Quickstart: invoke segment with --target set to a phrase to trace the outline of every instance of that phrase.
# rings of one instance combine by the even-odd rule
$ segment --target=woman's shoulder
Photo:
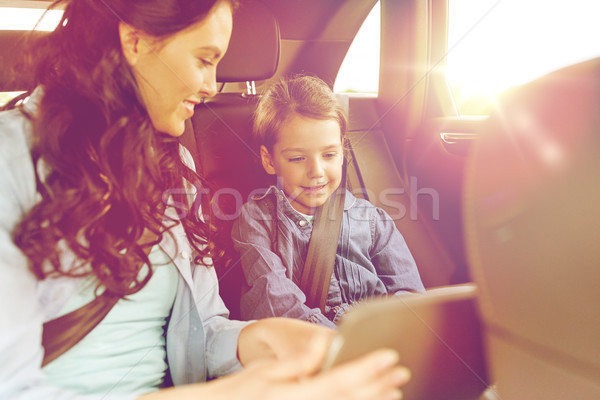
[[[21,202],[29,203],[34,200],[35,190],[35,177],[31,152],[32,144],[32,123],[20,110],[16,109],[0,112],[0,182],[4,187],[2,191],[3,195],[10,192],[14,198]]]
[[[37,201],[35,176],[30,148],[31,122],[18,110],[0,111],[0,201],[3,205],[3,212],[0,212],[0,227],[14,227],[22,217]]]
[[[32,145],[32,125],[30,120],[20,109],[12,109],[0,112],[0,152],[4,158],[18,155],[24,151],[29,152]]]
[[[43,90],[41,87],[34,90],[32,94],[19,106],[11,110],[0,111],[0,154],[3,159],[9,158],[20,157],[25,153],[30,153],[33,143],[33,130],[32,117],[36,114],[39,103],[43,94]]]

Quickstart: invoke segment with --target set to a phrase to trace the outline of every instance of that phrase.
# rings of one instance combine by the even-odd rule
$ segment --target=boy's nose
[[[320,177],[324,175],[324,171],[323,167],[319,161],[318,159],[313,159],[310,164],[308,174],[310,178]]]

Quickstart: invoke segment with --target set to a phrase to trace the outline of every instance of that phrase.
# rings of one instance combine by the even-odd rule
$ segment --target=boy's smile
[[[340,126],[334,118],[322,120],[304,117],[293,113],[283,124],[271,153],[267,150],[265,146],[261,146],[261,155],[263,166],[268,173],[276,175],[293,208],[302,213],[311,215],[315,213],[315,208],[321,206],[333,194],[340,184],[342,172],[343,152]]]

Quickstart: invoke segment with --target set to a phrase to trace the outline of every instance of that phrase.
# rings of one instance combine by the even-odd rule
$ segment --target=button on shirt
[[[241,314],[244,319],[254,319],[277,316],[296,318],[334,327],[335,323],[352,304],[367,297],[424,291],[415,262],[403,238],[389,215],[365,200],[357,198],[347,192],[337,252],[326,305],[326,316],[317,308],[312,309],[305,305],[306,298],[299,285],[313,225],[292,207],[282,191],[273,186],[264,195],[254,198],[242,207],[240,216],[233,226],[232,237],[235,248],[239,252],[246,282],[241,299]]]

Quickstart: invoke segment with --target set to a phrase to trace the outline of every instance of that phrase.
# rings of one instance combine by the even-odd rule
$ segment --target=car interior
[[[440,289],[460,292],[470,287],[468,296],[444,298],[431,306],[435,313],[414,309],[400,336],[414,342],[416,350],[430,355],[413,368],[413,374],[430,374],[427,385],[407,384],[404,398],[428,400],[445,399],[600,399],[600,245],[600,186],[600,59],[592,59],[549,73],[543,77],[504,92],[487,118],[461,117],[455,108],[442,67],[448,50],[447,32],[448,0],[383,0],[307,1],[253,0],[243,2],[234,15],[234,28],[229,50],[217,68],[218,94],[198,105],[180,141],[194,157],[196,168],[209,185],[200,191],[204,217],[217,228],[214,240],[225,254],[215,266],[220,281],[220,292],[233,318],[239,317],[239,298],[244,279],[229,234],[240,207],[252,194],[274,183],[259,163],[258,151],[251,141],[252,113],[262,92],[278,79],[296,74],[314,74],[332,86],[351,43],[373,6],[381,7],[379,87],[378,95],[337,94],[349,117],[348,189],[390,213],[412,252],[425,287],[434,293]],[[0,91],[16,91],[25,88],[26,74],[10,77],[6,68],[17,55],[23,31],[0,31]]]

